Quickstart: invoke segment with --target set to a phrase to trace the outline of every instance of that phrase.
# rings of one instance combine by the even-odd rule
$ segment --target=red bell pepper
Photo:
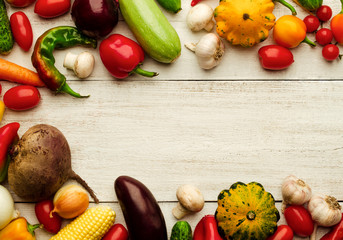
[[[153,77],[159,74],[155,72],[149,72],[144,70],[139,67],[144,60],[144,52],[142,48],[139,44],[132,40],[120,34],[112,34],[107,38],[102,41],[99,47],[99,51],[101,59],[104,65],[109,72],[116,78],[122,79],[128,77],[130,74],[135,73],[148,77]]]
[[[332,230],[323,236],[320,240],[343,240],[343,215],[342,213],[342,218],[340,222],[332,228]]]
[[[203,217],[196,226],[193,236],[193,240],[222,240],[222,239],[218,232],[216,219],[215,218],[213,215],[207,215]]]
[[[8,151],[11,145],[17,137],[17,132],[20,126],[20,124],[16,122],[14,122],[6,125],[0,128],[0,183],[6,179],[9,161],[10,159],[8,155]]]
[[[123,224],[118,223],[112,226],[102,239],[103,240],[127,240],[128,238],[128,232],[126,228],[122,225]]]

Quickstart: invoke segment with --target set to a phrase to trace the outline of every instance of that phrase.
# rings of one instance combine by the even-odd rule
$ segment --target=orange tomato
[[[307,29],[305,23],[299,18],[295,16],[291,15],[284,15],[277,20],[274,27],[273,33],[274,41],[278,44],[284,47],[289,48],[293,48],[297,47],[300,43],[305,42],[315,47],[315,43],[311,42],[306,36],[306,31]]]
[[[330,25],[333,35],[335,39],[339,44],[343,45],[343,10],[342,12],[333,17],[330,23]]]

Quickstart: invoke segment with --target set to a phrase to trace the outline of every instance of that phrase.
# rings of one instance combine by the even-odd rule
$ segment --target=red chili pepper
[[[1,182],[6,178],[7,174],[8,166],[10,158],[9,159],[8,152],[9,148],[17,136],[17,132],[20,126],[20,124],[16,122],[14,122],[6,125],[0,128],[0,182]]]
[[[132,72],[148,77],[153,77],[159,74],[155,72],[150,72],[143,70],[139,67],[144,60],[144,52],[142,48],[139,44],[132,40],[120,34],[112,34],[107,38],[102,41],[99,47],[100,56],[103,63],[107,70],[115,77],[121,79],[128,77]]]
[[[192,0],[191,5],[192,7],[199,3],[201,0]]]
[[[119,224],[114,224],[105,235],[102,239],[103,240],[127,240],[128,238],[128,232],[126,228],[121,224],[117,223]]]
[[[340,222],[332,228],[332,230],[323,236],[320,240],[343,240],[343,215],[342,213],[342,218]]]
[[[193,236],[193,240],[222,240],[222,239],[218,232],[216,219],[215,218],[213,215],[207,215],[203,217],[196,226]]]

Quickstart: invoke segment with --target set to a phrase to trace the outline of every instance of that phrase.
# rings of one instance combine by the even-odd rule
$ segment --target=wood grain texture
[[[281,192],[280,187],[283,179],[290,174],[294,174],[310,184],[313,191],[335,196],[342,202],[343,168],[343,70],[341,61],[329,63],[322,59],[320,46],[312,48],[304,44],[292,50],[296,62],[285,71],[265,71],[260,66],[257,55],[258,48],[274,42],[270,36],[266,41],[250,49],[234,48],[225,41],[226,53],[221,64],[213,70],[206,71],[199,68],[194,54],[183,47],[181,57],[174,64],[163,64],[155,62],[147,56],[143,65],[144,69],[159,72],[159,76],[149,79],[132,74],[127,80],[115,80],[106,70],[99,59],[98,49],[94,50],[77,47],[54,52],[58,69],[65,75],[70,86],[79,93],[92,95],[87,99],[76,99],[64,94],[55,94],[44,88],[39,88],[42,99],[37,107],[29,111],[17,112],[7,109],[1,125],[15,121],[21,124],[19,132],[20,137],[30,126],[41,123],[53,125],[63,132],[71,147],[73,169],[94,189],[102,204],[112,205],[118,215],[117,222],[125,223],[113,189],[114,180],[121,175],[129,175],[143,182],[153,193],[159,202],[165,216],[169,232],[176,221],[170,213],[176,202],[175,192],[178,186],[188,183],[198,186],[205,196],[206,202],[204,211],[185,219],[194,227],[204,214],[213,214],[216,208],[216,199],[219,192],[237,181],[245,182],[258,181],[274,196],[280,210]],[[63,59],[68,50],[77,53],[89,50],[97,58],[94,73],[86,80],[78,80],[72,72],[63,68]],[[197,42],[205,32],[192,33],[187,27],[185,20],[190,7],[190,1],[182,0],[182,12],[175,15],[163,11],[179,34],[182,45],[189,41]],[[74,25],[69,13],[54,19],[42,19],[33,12],[33,6],[21,10],[29,16],[34,32],[34,40],[51,27],[63,25]],[[34,70],[30,60],[32,49],[25,54],[16,44],[12,53],[4,58]],[[12,192],[17,207],[31,223],[35,223],[34,203],[27,203]],[[122,19],[113,31],[134,38]],[[277,16],[291,13],[277,2],[273,13]],[[339,12],[340,2],[335,0],[324,0],[324,4],[332,6],[335,14]],[[48,240],[50,235],[41,230],[37,230],[37,240]],[[15,84],[1,81],[4,93]],[[298,17],[302,18],[307,14],[297,6]],[[203,0],[214,8],[218,0]],[[8,7],[9,15],[19,9]],[[309,33],[308,38],[314,40],[314,35]],[[328,230],[321,229],[321,234]]]

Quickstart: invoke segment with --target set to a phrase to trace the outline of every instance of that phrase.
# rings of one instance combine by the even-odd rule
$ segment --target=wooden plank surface
[[[71,72],[61,67],[67,50],[54,52],[58,69],[66,76],[71,87],[79,93],[92,95],[87,99],[76,99],[64,94],[55,94],[46,89],[39,88],[43,100],[36,108],[25,112],[6,111],[1,125],[15,121],[21,124],[19,135],[35,124],[44,123],[55,126],[63,132],[71,147],[73,168],[94,189],[102,204],[109,204],[117,211],[117,222],[125,223],[113,189],[114,180],[121,175],[129,175],[143,182],[154,194],[160,204],[167,222],[169,234],[175,220],[170,213],[176,202],[175,192],[179,185],[190,183],[199,187],[206,199],[205,209],[201,213],[185,218],[194,227],[203,215],[212,214],[216,208],[216,199],[219,192],[237,181],[258,181],[274,196],[280,209],[281,193],[280,186],[283,179],[290,174],[295,174],[310,184],[314,192],[332,195],[343,201],[342,183],[343,163],[343,118],[343,70],[341,61],[329,63],[321,59],[321,46],[313,49],[304,44],[293,50],[295,62],[288,70],[275,72],[265,71],[259,65],[257,54],[259,47],[273,42],[271,37],[265,42],[248,50],[226,44],[226,54],[221,65],[210,71],[201,70],[197,65],[195,55],[183,47],[181,57],[174,64],[160,64],[147,57],[143,64],[144,69],[158,71],[160,76],[150,79],[134,75],[125,80],[117,80],[110,76],[102,64],[97,50],[90,50],[96,58],[96,68],[88,80],[78,80]],[[191,1],[183,1],[183,9],[177,16],[164,12],[179,34],[182,44],[188,41],[197,41],[205,32],[193,33],[187,28],[185,20]],[[50,20],[38,18],[31,6],[22,10],[28,15],[33,26],[35,40],[46,30],[54,26],[73,24],[69,14]],[[32,52],[24,53],[16,44],[12,53],[4,58],[32,69],[30,58]],[[36,222],[33,210],[34,204],[26,202],[13,194],[17,207],[32,223]],[[122,19],[113,31],[134,38]],[[289,14],[289,10],[277,3],[274,13],[278,16]],[[340,8],[339,1],[324,0],[324,4],[330,5],[336,14]],[[49,239],[50,235],[41,230],[37,234],[37,240]],[[14,86],[11,82],[2,82],[3,92]],[[86,49],[79,47],[69,49],[76,54]],[[296,7],[300,18],[306,15],[304,11]],[[214,8],[217,4],[216,0],[206,0]],[[19,9],[8,7],[9,15]]]

